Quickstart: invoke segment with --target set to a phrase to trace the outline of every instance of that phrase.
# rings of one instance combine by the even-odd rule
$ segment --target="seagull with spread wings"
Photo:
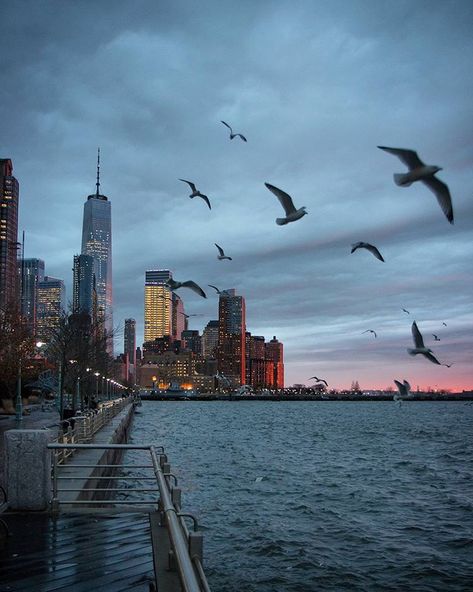
[[[360,248],[364,248],[368,250],[370,252],[378,259],[383,262],[385,261],[378,249],[375,246],[365,242],[361,241],[358,242],[353,244],[352,243],[351,253],[353,254],[356,250]]]
[[[433,354],[431,349],[425,347],[424,343],[423,338],[417,326],[416,321],[413,321],[411,329],[415,347],[407,349],[408,353],[413,356],[420,354],[424,355],[428,360],[435,364],[440,365],[442,364],[437,360]]]
[[[312,377],[310,377],[309,380],[313,379],[318,383],[324,383],[328,388],[328,384],[326,380],[318,378],[319,377],[314,376]]]
[[[399,173],[394,174],[394,181],[399,186],[406,187],[417,181],[421,181],[434,193],[441,208],[450,223],[453,224],[454,220],[451,196],[447,185],[437,178],[435,174],[443,169],[435,165],[425,165],[420,159],[414,150],[397,148],[393,148],[382,146],[377,147],[398,157],[408,168],[408,172],[399,174]]]
[[[232,127],[227,123],[225,121],[221,120],[221,123],[227,127],[230,131],[230,140],[232,140],[236,137],[238,137],[245,142],[247,142],[247,140],[245,136],[240,133],[233,133]]]
[[[174,281],[176,280],[169,278],[166,283],[169,288],[174,291],[180,288],[185,287],[190,289],[200,296],[206,299],[206,294],[198,284],[191,280],[183,282]]]
[[[290,195],[278,188],[266,182],[265,185],[278,199],[285,211],[286,216],[283,218],[276,218],[276,224],[280,225],[284,225],[298,220],[308,213],[305,206],[298,209],[295,208],[293,201]]]
[[[410,314],[410,312],[404,308],[401,309],[407,314]]]
[[[181,181],[187,183],[190,187],[192,192],[189,196],[191,199],[195,197],[200,197],[205,201],[209,208],[210,209],[211,209],[211,205],[209,199],[207,195],[203,194],[198,190],[193,182],[186,180],[182,179],[178,179]]]
[[[408,381],[404,380],[403,383],[395,379],[394,382],[398,389],[398,393],[394,393],[393,400],[400,403],[404,398],[408,398],[412,396],[412,394],[410,391],[411,387]]]
[[[217,256],[218,260],[224,260],[226,259],[231,261],[232,259],[232,257],[226,256],[223,249],[218,244],[214,243],[217,248],[219,252],[219,253]]]

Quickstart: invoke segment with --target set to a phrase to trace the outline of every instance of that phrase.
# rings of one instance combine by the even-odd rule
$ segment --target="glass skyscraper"
[[[88,314],[94,320],[96,313],[96,293],[95,286],[94,259],[91,255],[74,255],[73,276],[73,312],[76,313]]]
[[[23,275],[21,280],[22,294],[22,316],[27,325],[30,332],[34,335],[36,333],[38,284],[44,281],[44,275],[45,265],[43,260],[32,258],[28,258],[18,261],[19,273]]]
[[[17,262],[17,250],[19,246],[17,242],[18,226],[19,186],[17,179],[13,175],[13,167],[11,159],[0,159],[0,310],[10,306],[19,304]]]
[[[65,308],[65,288],[63,280],[55,278],[49,276],[45,276],[43,281],[38,282],[37,295],[37,322],[36,337],[42,341],[48,342],[51,338],[51,332],[58,327]]]
[[[235,289],[230,289],[222,292],[219,297],[218,358],[218,371],[222,375],[234,386],[238,386],[244,384],[246,379],[246,372],[245,363],[246,357],[245,353],[246,345],[246,316],[245,299],[241,296],[236,295]]]
[[[88,196],[84,209],[82,240],[81,254],[92,256],[94,263],[95,284],[97,303],[97,317],[103,321],[108,334],[113,335],[113,305],[112,282],[112,248],[111,225],[111,204],[105,195],[100,194],[99,170],[100,162],[98,157],[97,172],[96,193]],[[113,339],[108,339],[107,351],[113,356]]]

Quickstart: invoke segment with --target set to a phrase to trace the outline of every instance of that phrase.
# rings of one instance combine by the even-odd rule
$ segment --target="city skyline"
[[[45,14],[30,2],[36,34],[29,37],[15,6],[5,12],[6,33],[3,40],[11,93],[4,100],[8,113],[0,156],[12,159],[20,188],[20,228],[26,231],[25,258],[43,259],[50,274],[63,278],[71,295],[71,260],[79,245],[82,197],[88,193],[96,146],[101,145],[107,172],[107,193],[113,196],[115,323],[123,326],[124,318],[137,318],[137,343],[143,342],[143,272],[156,266],[169,268],[177,280],[193,279],[207,291],[207,300],[185,293],[186,312],[205,315],[189,319],[189,328],[203,330],[208,321],[216,318],[218,298],[206,284],[235,287],[247,301],[247,323],[256,335],[277,335],[285,345],[286,384],[306,383],[313,374],[324,376],[331,386],[342,387],[357,379],[363,388],[392,386],[394,378],[406,378],[413,385],[471,389],[472,329],[471,235],[473,216],[471,197],[472,147],[469,120],[472,9],[468,2],[457,2],[454,11],[439,3],[432,12],[423,4],[371,2],[314,7],[303,1],[295,10],[288,2],[276,2],[269,12],[257,6],[205,5],[199,15],[178,3],[164,14],[154,7],[147,18],[122,4],[109,14],[99,5],[96,15],[68,6],[62,14]],[[407,189],[394,186],[392,175],[404,166],[375,147],[380,144],[417,149],[420,156],[443,167],[440,176],[451,188],[456,225],[448,225],[429,190],[416,184]],[[281,207],[263,184],[267,181],[289,192],[310,213],[295,224],[280,228],[274,224]],[[454,366],[438,368],[424,359],[408,357],[406,349],[412,346],[411,324],[414,319],[440,361]],[[375,243],[384,255],[385,264],[360,251],[350,255],[350,245],[360,239]],[[212,202],[212,211],[200,200],[190,200],[180,178],[193,179]],[[229,140],[222,118],[246,135],[248,143]],[[217,261],[214,243],[221,245],[234,261]],[[55,163],[53,184],[42,160]],[[34,100],[23,89],[35,86]],[[197,25],[203,33],[197,38],[191,34]],[[363,331],[376,329],[377,339]]]

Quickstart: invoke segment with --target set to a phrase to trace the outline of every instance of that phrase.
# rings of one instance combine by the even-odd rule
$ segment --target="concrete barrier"
[[[7,430],[5,436],[6,479],[7,489],[7,499],[9,508],[13,510],[47,510],[51,497],[51,457],[50,452],[47,448],[47,444],[53,440],[53,434],[48,430]]]

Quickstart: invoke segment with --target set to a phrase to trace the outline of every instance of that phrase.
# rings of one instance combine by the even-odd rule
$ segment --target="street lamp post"
[[[95,372],[94,374],[96,377],[96,398],[98,398],[98,382],[99,382],[98,378],[100,374],[99,372]]]

